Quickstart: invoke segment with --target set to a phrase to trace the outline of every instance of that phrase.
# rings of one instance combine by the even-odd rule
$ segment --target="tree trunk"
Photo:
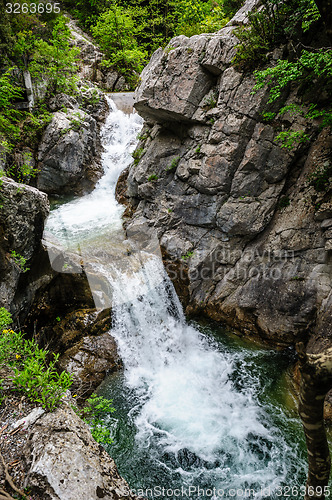
[[[318,354],[309,354],[305,352],[304,344],[297,344],[297,348],[300,360],[300,371],[301,375],[300,394],[299,412],[304,429],[306,439],[308,455],[308,465],[309,465],[307,482],[305,500],[314,499],[325,499],[324,489],[328,484],[330,473],[331,463],[328,443],[325,430],[323,414],[325,396],[332,386],[332,347]]]

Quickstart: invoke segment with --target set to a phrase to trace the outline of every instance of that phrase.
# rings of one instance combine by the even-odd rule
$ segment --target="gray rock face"
[[[37,188],[49,194],[82,194],[92,189],[102,173],[101,165],[96,159],[98,152],[98,127],[95,119],[80,109],[76,111],[72,109],[66,112],[62,111],[56,112],[46,129],[39,147],[38,156],[40,172],[37,178]]]
[[[64,404],[53,413],[49,413],[38,419],[30,429],[30,433],[24,450],[25,460],[29,471],[26,480],[27,484],[42,492],[44,500],[76,500],[81,499],[98,500],[102,498],[106,500],[120,500],[137,498],[130,494],[129,486],[124,479],[120,477],[114,462],[102,447],[93,440],[88,427],[75,413],[69,405]]]
[[[0,305],[9,308],[12,303],[18,288],[18,284],[25,274],[26,269],[33,266],[33,261],[41,259],[42,250],[41,243],[45,219],[50,211],[47,196],[36,189],[27,185],[19,184],[8,178],[2,178],[1,194],[0,227]],[[30,283],[32,289],[40,279],[35,277],[34,284]],[[16,257],[13,253],[25,259],[25,263]]]
[[[254,335],[275,344],[288,345],[320,328],[320,318],[331,290],[331,205],[327,194],[316,192],[310,183],[309,176],[331,159],[332,139],[327,130],[321,132],[302,118],[277,116],[281,126],[295,130],[302,128],[315,134],[309,150],[302,146],[289,150],[275,142],[275,129],[264,122],[262,114],[267,110],[268,91],[264,88],[253,94],[254,79],[251,75],[239,73],[229,64],[235,52],[236,39],[232,33],[232,25],[244,23],[247,11],[255,2],[250,0],[228,26],[216,34],[195,36],[189,39],[183,36],[173,39],[165,50],[158,49],[143,72],[140,86],[137,90],[135,108],[147,120],[138,149],[140,161],[129,168],[127,182],[128,214],[135,212],[127,226],[131,232],[144,221],[159,238],[166,266],[187,307],[187,313],[202,313],[224,322],[249,335]],[[296,103],[296,92],[283,96],[285,103]]]

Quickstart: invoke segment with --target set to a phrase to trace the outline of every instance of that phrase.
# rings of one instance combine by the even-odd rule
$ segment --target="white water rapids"
[[[274,499],[278,485],[287,485],[303,479],[304,462],[302,454],[300,459],[295,436],[298,428],[297,419],[289,417],[285,425],[295,429],[291,440],[286,438],[271,416],[271,406],[264,407],[259,396],[265,391],[257,366],[262,351],[226,348],[192,324],[186,322],[180,302],[159,258],[155,255],[135,254],[129,257],[124,250],[127,246],[121,220],[123,209],[115,200],[115,184],[120,173],[130,162],[137,135],[141,127],[141,119],[135,114],[125,115],[109,100],[111,110],[102,131],[104,175],[91,194],[64,204],[52,211],[48,220],[46,230],[54,235],[64,247],[83,255],[85,262],[90,258],[92,268],[104,277],[110,287],[114,319],[111,333],[115,338],[125,367],[121,390],[130,394],[131,404],[125,418],[133,424],[135,436],[128,471],[129,480],[137,482],[131,487],[162,485],[160,480],[172,481],[172,485],[200,485],[206,488],[221,488],[226,492],[233,488],[239,491],[224,497],[243,498],[239,489],[253,488],[256,498],[271,498],[261,493],[261,488],[269,488]],[[275,405],[273,409],[279,422],[286,422],[282,408]],[[152,468],[150,477],[146,471],[150,466],[142,464],[147,456]],[[108,420],[110,425],[122,425],[111,416]],[[115,443],[118,450],[127,446],[125,441]],[[119,470],[125,476],[126,464]],[[201,492],[195,498],[205,498]]]

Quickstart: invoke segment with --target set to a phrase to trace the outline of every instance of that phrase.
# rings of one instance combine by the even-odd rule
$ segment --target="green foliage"
[[[327,50],[322,49],[315,52],[310,52],[304,49],[299,59],[295,61],[283,60],[279,60],[275,66],[261,71],[255,71],[256,84],[254,88],[254,92],[268,84],[270,90],[270,94],[268,103],[272,103],[281,97],[283,89],[293,82],[311,85],[316,80],[316,86],[330,82],[332,74],[332,53],[331,49]]]
[[[21,123],[21,128],[19,142],[20,140],[20,145],[29,145],[29,147],[37,147],[41,139],[43,132],[48,124],[52,119],[52,113],[48,112],[44,105],[41,103],[39,103],[32,113],[25,113],[24,118]],[[36,171],[31,174],[36,174],[39,172]],[[33,178],[35,175],[32,175]]]
[[[216,106],[217,102],[217,98],[215,92],[212,92],[203,102],[203,107],[207,109],[208,110],[212,109]]]
[[[331,185],[332,171],[332,162],[326,161],[323,165],[317,166],[313,173],[308,176],[308,181],[309,185],[313,187],[317,192],[324,192],[328,190]]]
[[[262,112],[262,117],[264,122],[269,122],[273,120],[275,118],[276,114],[275,112],[264,112],[263,114]]]
[[[139,162],[142,156],[143,156],[144,150],[143,148],[137,148],[132,154],[132,156],[134,160],[134,165],[137,165]]]
[[[201,145],[198,145],[195,150],[195,154],[196,152],[197,154],[201,152]]]
[[[194,251],[188,251],[187,253],[181,256],[182,261],[183,260],[187,260],[193,256],[194,255]]]
[[[137,41],[135,37],[135,24],[130,10],[126,9],[117,5],[114,1],[109,9],[100,16],[95,26],[91,28],[92,32],[102,49],[106,53],[107,60],[104,64],[109,66],[113,66],[119,71],[125,74],[129,77],[133,72],[140,73],[147,60],[147,53],[139,49]]]
[[[175,157],[172,161],[170,165],[164,169],[168,172],[172,172],[175,171],[177,167],[180,160],[180,157]]]
[[[153,173],[148,177],[148,181],[150,182],[157,181],[158,179],[158,175],[154,173]]]
[[[64,393],[68,390],[72,383],[71,375],[63,371],[59,374],[55,367],[60,354],[55,355],[53,360],[46,364],[46,356],[49,352],[40,349],[36,346],[32,357],[27,359],[24,363],[23,367],[14,367],[15,377],[13,381],[15,386],[26,393],[30,399],[41,404],[43,408],[53,411],[59,404]]]
[[[9,325],[12,323],[12,317],[10,313],[3,307],[0,307],[0,330]]]
[[[15,251],[13,250],[9,253],[11,253],[11,257],[16,265],[20,270],[20,271],[24,273],[30,270],[27,268],[26,265],[27,259],[26,259],[21,255]]]
[[[278,134],[275,138],[275,141],[283,148],[292,149],[302,143],[303,143],[307,142],[310,138],[311,137],[302,130],[298,131],[288,130],[287,131],[283,131]]]
[[[109,400],[105,398],[94,393],[90,397],[86,402],[86,405],[79,413],[81,417],[90,427],[91,433],[97,443],[106,444],[110,444],[113,442],[110,436],[110,430],[106,428],[101,418],[103,415],[112,413],[116,411],[113,405],[113,400]]]
[[[272,104],[281,99],[291,84],[295,83],[298,86],[300,86],[304,100],[308,91],[315,87],[318,96],[322,90],[330,97],[332,92],[332,49],[321,49],[314,52],[303,50],[300,57],[296,61],[282,60],[278,60],[276,65],[254,73],[256,81],[253,91],[253,93],[267,85],[269,89],[269,97],[268,104]],[[282,115],[288,112],[292,114],[301,114],[308,120],[319,120],[321,127],[332,127],[332,111],[331,106],[325,107],[320,104],[320,108],[316,103],[311,102],[306,108],[303,104],[291,104],[286,106],[280,107],[279,114]],[[307,141],[311,137],[303,130],[283,130],[277,135],[275,140],[280,143],[281,147],[291,149],[298,145]],[[269,115],[272,119],[274,113],[266,112],[263,116]]]
[[[22,89],[15,84],[12,77],[12,72],[13,68],[6,70],[6,72],[0,76],[0,133],[4,135],[10,141],[17,139],[19,137],[20,131],[18,123],[22,115],[23,114],[13,108],[13,103],[18,99],[22,97]]]
[[[67,20],[63,17],[59,17],[53,28],[51,40],[48,42],[42,39],[36,39],[34,43],[34,56],[29,66],[29,70],[34,77],[38,79],[44,79],[48,80],[50,88],[55,92],[60,92],[73,93],[76,89],[76,74],[79,49],[76,47],[71,47],[69,42],[70,38],[70,30],[67,25]]]
[[[25,150],[22,154],[22,160],[17,164],[11,164],[6,167],[6,172],[7,176],[13,178],[16,182],[23,183],[28,183],[30,179],[34,178],[39,173],[39,169],[35,168],[33,165],[32,153]]]
[[[189,36],[200,33],[214,32],[222,28],[228,21],[230,17],[242,4],[243,0],[152,0],[148,2],[144,0],[64,0],[65,5],[69,8],[76,19],[95,36],[107,56],[106,65],[116,67],[127,79],[133,71],[139,73],[144,65],[155,50],[160,46],[165,47],[174,36],[183,34]],[[137,84],[137,79],[131,81],[132,85]],[[167,51],[173,50],[170,46]]]
[[[78,112],[73,114],[77,117],[76,118],[72,117],[70,120],[70,129],[75,131],[79,131],[82,127],[83,121],[83,119],[80,113]]]
[[[311,24],[318,19],[319,15],[317,8],[313,0],[302,0],[298,1],[292,0],[263,0],[263,9],[259,9],[248,14],[249,21],[248,25],[237,28],[234,32],[240,42],[233,63],[238,69],[251,69],[267,61],[266,54],[279,44],[300,36],[302,32],[308,30]]]
[[[39,348],[35,340],[27,340],[21,332],[16,332],[12,330],[2,330],[0,337],[0,367],[9,367],[13,370],[14,374],[12,381],[15,387],[24,393],[28,398],[34,402],[40,403],[42,407],[50,411],[54,410],[59,404],[63,395],[72,383],[70,375],[64,372],[59,374],[56,369],[56,365],[59,355],[53,355],[53,360],[47,362],[49,351]],[[0,318],[4,318],[2,322],[8,322],[11,318],[5,312],[0,310]]]

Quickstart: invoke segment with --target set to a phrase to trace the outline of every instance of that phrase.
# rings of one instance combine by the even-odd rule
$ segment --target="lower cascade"
[[[102,385],[100,392],[114,399],[115,413],[105,418],[112,431],[114,440],[108,451],[115,460],[121,473],[137,493],[147,497],[236,498],[300,498],[305,479],[305,456],[301,425],[295,413],[286,407],[282,394],[282,368],[286,368],[291,354],[259,349],[222,334],[221,329],[201,322],[187,322],[177,295],[153,244],[145,246],[144,235],[134,241],[124,235],[121,217],[124,209],[115,201],[115,187],[119,174],[129,163],[142,122],[138,114],[124,115],[109,98],[110,112],[102,131],[104,175],[92,193],[56,207],[51,213],[46,226],[46,239],[56,240],[62,251],[78,254],[83,261],[98,309],[112,305],[113,325],[110,333],[116,339],[125,372],[110,376]]]

